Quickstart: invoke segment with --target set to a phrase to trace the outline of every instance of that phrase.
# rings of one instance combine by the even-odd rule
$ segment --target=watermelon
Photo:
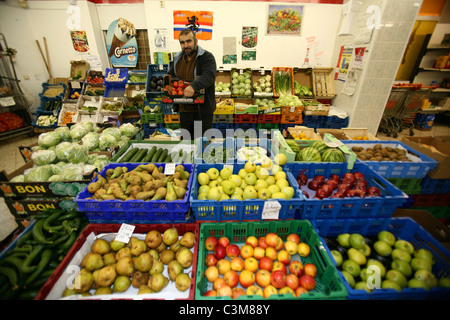
[[[318,150],[314,148],[310,147],[305,147],[307,148],[302,149],[299,154],[300,161],[311,162],[320,162],[322,161],[321,156]]]
[[[346,161],[345,157],[343,153],[340,149],[336,148],[327,148],[321,155],[323,163],[324,162],[344,162]]]
[[[316,140],[309,146],[317,150],[321,154],[330,147],[322,140]]]

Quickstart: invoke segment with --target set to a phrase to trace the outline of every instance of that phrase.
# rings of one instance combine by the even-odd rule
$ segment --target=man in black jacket
[[[176,54],[170,65],[168,73],[172,75],[172,77],[187,81],[191,81],[191,83],[184,91],[184,96],[188,98],[199,92],[203,88],[205,92],[205,101],[201,104],[179,104],[180,116],[180,127],[188,131],[193,139],[203,136],[204,132],[212,127],[213,113],[216,109],[215,92],[216,66],[216,62],[213,54],[198,46],[198,41],[194,32],[187,27],[180,32],[179,39],[181,51]],[[201,121],[201,131],[199,126],[194,126],[200,122],[196,121]]]

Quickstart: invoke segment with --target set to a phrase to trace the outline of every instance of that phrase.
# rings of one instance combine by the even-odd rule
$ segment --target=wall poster
[[[197,11],[177,10],[173,10],[174,30],[174,39],[178,39],[180,33],[184,28],[189,28],[195,31],[198,40],[212,40],[213,20],[213,11]]]
[[[301,5],[268,5],[267,31],[267,35],[301,35],[301,28],[303,17],[303,13],[304,7]]]
[[[70,31],[73,46],[74,50],[81,53],[85,53],[89,52],[89,47],[87,38],[86,33],[85,31]]]
[[[136,67],[138,56],[138,48],[136,38],[136,29],[132,23],[122,18],[119,18],[111,23],[107,31],[106,40],[106,45],[109,57],[113,66],[116,67]]]

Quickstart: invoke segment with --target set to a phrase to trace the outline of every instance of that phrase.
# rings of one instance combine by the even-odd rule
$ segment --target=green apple
[[[373,245],[374,250],[380,255],[383,256],[387,256],[391,255],[392,251],[392,247],[386,242],[381,240],[377,240]]]
[[[363,268],[362,270],[361,268],[360,277],[362,281],[368,281],[366,280],[370,277],[369,276],[367,268]]]
[[[217,188],[219,193],[222,194],[224,194],[224,191],[222,186],[220,184]]]
[[[240,187],[240,188],[244,190],[247,185],[248,185],[245,180],[246,179],[242,179],[242,181]]]
[[[207,185],[211,188],[216,188],[220,186],[220,182],[217,180],[210,180],[209,184]]]
[[[243,192],[243,189],[240,187],[236,187],[234,193],[234,194],[238,194],[242,196]]]
[[[414,252],[414,257],[419,258],[420,258],[427,260],[432,266],[435,263],[433,255],[429,250],[422,248],[415,251]]]
[[[339,234],[337,238],[337,243],[338,241],[339,245],[345,248],[350,247],[349,238],[350,238],[350,234],[348,233],[342,233],[344,234]]]
[[[438,285],[438,281],[434,274],[424,269],[420,269],[422,270],[417,270],[414,275],[414,278],[420,280],[424,281],[427,285],[427,286],[431,288],[439,286]]]
[[[228,195],[232,195],[235,191],[236,186],[235,186],[233,182],[228,180],[224,180],[223,182],[222,180],[221,187],[223,188],[223,192]]]
[[[281,178],[283,179],[280,179],[276,180],[276,184],[280,189],[281,191],[283,187],[287,187],[289,186],[289,182],[285,179]]]
[[[274,185],[276,182],[275,178],[273,176],[269,176],[264,180],[268,183],[269,187],[270,185]]]
[[[201,185],[199,188],[198,192],[199,194],[204,193],[208,193],[208,192],[210,189],[209,185]]]
[[[339,267],[342,265],[343,261],[343,257],[342,255],[339,251],[335,250],[331,250],[330,252],[336,263],[336,266]]]
[[[255,173],[258,179],[267,179],[265,178],[269,177],[269,171],[265,168],[258,166],[256,170],[255,169]]]
[[[383,241],[390,245],[390,246],[394,246],[396,239],[394,235],[390,232],[385,230],[378,232],[378,240]]]
[[[342,269],[346,271],[352,275],[354,277],[360,276],[359,275],[361,270],[360,265],[355,262],[355,261],[348,259],[344,261],[342,265]]]
[[[220,184],[224,179],[219,175],[217,179],[215,180]]]
[[[247,173],[247,171],[243,168],[239,170],[238,175],[242,178],[240,179],[244,179]]]
[[[281,191],[281,189],[275,184],[271,185],[269,185],[267,189],[272,193],[270,194],[273,194]]]
[[[379,269],[380,277],[382,278],[384,277],[386,273],[386,269],[384,265],[380,262],[378,260],[372,259],[368,259],[367,264],[367,268],[372,267],[376,267]]]
[[[356,233],[352,233],[354,234],[351,234],[349,240],[350,246],[356,249],[363,249],[366,243],[364,237],[361,235]]]
[[[197,200],[208,200],[207,195],[207,193],[200,193],[197,198]]]
[[[256,183],[257,177],[255,173],[247,173],[244,179],[248,186],[249,185],[254,185]]]
[[[254,162],[248,161],[247,161],[244,166],[245,171],[248,173],[254,173],[256,169],[256,164]]]
[[[285,194],[282,192],[276,192],[272,194],[271,197],[273,199],[282,199],[286,200],[287,199]]]
[[[203,172],[202,172],[198,174],[197,179],[200,185],[208,185],[210,181],[209,175],[207,173]]]
[[[381,286],[382,289],[393,289],[400,292],[402,289],[402,287],[396,282],[395,281],[386,279],[382,281]]]
[[[257,192],[254,186],[248,186],[244,189],[243,194],[243,199],[256,199],[257,197]]]
[[[206,173],[208,174],[210,180],[214,180],[218,178],[220,173],[219,174],[219,170],[216,168],[209,168]]]
[[[439,279],[438,283],[440,287],[442,287],[449,288],[450,286],[450,277],[443,277]]]
[[[295,191],[293,187],[287,186],[289,187],[283,187],[280,191],[286,195],[286,199],[288,200],[293,198],[295,194]]]
[[[243,200],[243,198],[241,194],[238,194],[234,193],[230,198],[234,200]]]
[[[403,240],[400,239],[396,241],[394,245],[395,248],[403,250],[407,252],[411,255],[414,253],[414,249],[413,245],[410,242]]]
[[[270,192],[267,188],[263,188],[258,190],[258,198],[264,200],[269,200],[267,199],[271,198],[272,194]]]
[[[430,272],[432,271],[432,267],[431,263],[427,260],[422,258],[413,258],[410,263],[413,270],[415,271],[423,269],[427,270]]]
[[[425,281],[413,278],[408,281],[408,288],[421,288],[429,291],[430,287],[428,287]]]
[[[403,288],[407,286],[408,281],[406,277],[399,271],[394,269],[392,269],[386,272],[385,278],[388,280],[391,280],[396,282]]]
[[[361,266],[366,264],[367,260],[365,255],[363,254],[358,250],[352,247],[353,248],[348,249],[347,253],[349,258],[350,259],[354,261],[359,265]]]
[[[229,200],[230,198],[231,197],[227,194],[223,193],[222,195],[221,193],[221,196],[219,200],[220,201],[225,200]]]
[[[235,185],[237,187],[239,187],[242,183],[242,178],[238,175],[236,174],[232,174],[229,178],[228,180],[232,181]]]
[[[392,259],[397,259],[402,260],[408,263],[411,261],[411,255],[407,252],[401,249],[399,249],[395,248],[394,250],[393,248],[391,255]]]
[[[409,263],[407,263],[404,261],[396,259],[394,259],[391,263],[391,268],[399,271],[407,278],[412,275],[412,269]]]
[[[214,200],[218,201],[220,199],[221,193],[219,191],[218,187],[213,187],[212,189],[211,187],[207,194],[207,199],[210,200]]]
[[[232,174],[233,173],[231,168],[229,167],[225,167],[221,169],[219,175],[220,173],[220,177],[224,180],[230,179],[229,178]]]
[[[255,185],[256,190],[259,191],[260,189],[267,188],[269,186],[267,182],[265,180],[261,179],[257,179]]]
[[[344,277],[351,288],[354,288],[355,284],[355,281],[353,276],[348,272],[344,270],[341,271],[341,272]]]
[[[371,252],[371,249],[369,245],[367,244],[366,243],[363,249],[359,249],[359,251],[367,257],[370,256]]]
[[[363,281],[360,281],[356,283],[354,287],[355,290],[364,290],[370,293],[371,292],[373,291],[368,287],[367,282]]]

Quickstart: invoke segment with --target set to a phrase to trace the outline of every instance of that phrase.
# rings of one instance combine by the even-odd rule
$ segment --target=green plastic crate
[[[164,123],[164,117],[163,113],[150,113],[142,112],[141,115],[141,122],[144,123]]]
[[[388,181],[389,181],[395,186],[404,192],[409,195],[420,194],[421,192],[421,186],[422,178],[389,178]]]
[[[164,123],[165,128],[171,129],[174,130],[179,129],[181,127],[180,124],[181,123]]]
[[[239,246],[244,245],[247,237],[253,235],[258,238],[272,232],[277,233],[285,242],[288,235],[292,233],[299,234],[302,242],[306,243],[310,246],[311,251],[308,257],[301,258],[297,255],[293,256],[291,261],[296,259],[301,260],[303,264],[311,262],[317,266],[316,285],[315,289],[296,298],[290,294],[282,294],[272,295],[269,299],[282,300],[298,299],[313,300],[339,300],[346,299],[348,292],[338,274],[337,270],[328,255],[318,235],[310,221],[306,220],[292,220],[288,221],[241,222],[229,223],[200,223],[199,248],[197,266],[196,281],[195,300],[231,300],[231,297],[204,297],[203,294],[208,290],[212,288],[212,284],[208,282],[204,274],[206,267],[204,262],[206,255],[210,252],[205,249],[204,244],[207,237],[212,236],[218,238],[225,236],[229,238],[231,243]],[[260,300],[265,298],[258,295],[242,295],[236,300]]]

